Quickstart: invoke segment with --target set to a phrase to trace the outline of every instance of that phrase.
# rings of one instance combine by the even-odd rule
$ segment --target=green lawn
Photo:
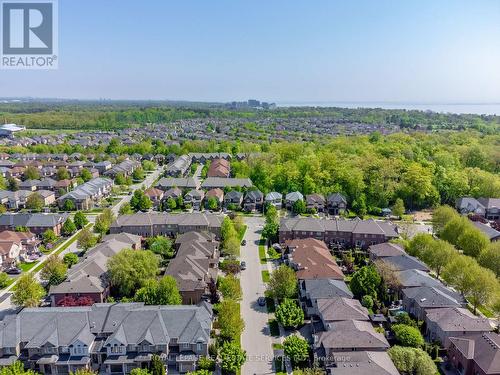
[[[240,242],[243,240],[245,233],[247,229],[247,225],[243,225],[243,226],[238,234]]]
[[[268,321],[268,322],[270,330],[270,334],[273,336],[278,337],[280,336],[279,325],[277,321],[274,319],[272,319]]]
[[[270,276],[269,271],[265,270],[263,270],[262,272],[261,270],[262,280],[266,283],[268,283],[270,280]]]
[[[8,287],[16,280],[13,278],[9,277],[6,282],[1,288],[0,286],[0,290]]]
[[[261,265],[262,264],[266,264],[267,260],[267,258],[265,248],[265,239],[263,238],[261,238],[259,242],[259,247],[258,245],[259,251],[259,256]]]
[[[30,270],[34,267],[39,263],[37,260],[36,262],[30,263],[21,262],[19,266],[20,269],[24,272],[26,272]]]

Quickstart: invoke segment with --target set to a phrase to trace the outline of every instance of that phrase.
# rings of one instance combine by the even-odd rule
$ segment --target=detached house
[[[332,193],[334,194],[330,194],[327,198],[327,203],[328,213],[332,215],[339,215],[344,214],[347,208],[347,201],[345,197],[341,194],[339,193]]]
[[[184,196],[184,204],[190,204],[194,210],[200,210],[202,206],[202,202],[204,198],[204,192],[200,190],[192,189]]]
[[[287,194],[285,197],[285,205],[288,210],[291,210],[296,202],[302,200],[303,202],[304,198],[303,196],[300,192],[296,191],[297,192],[292,192]]]
[[[308,211],[323,212],[324,212],[326,203],[325,199],[322,195],[314,193],[315,194],[312,194],[306,195],[306,207]]]
[[[243,193],[240,192],[235,190],[234,190],[227,192],[224,197],[224,204],[225,208],[229,208],[230,206],[241,207],[243,199]]]
[[[243,203],[244,210],[248,212],[255,211],[262,211],[264,197],[262,192],[258,190],[251,190],[246,193],[244,198]]]
[[[281,194],[277,192],[269,192],[265,197],[265,204],[267,205],[271,205],[277,208],[277,209],[281,209],[282,207],[282,194]]]
[[[209,190],[205,195],[205,208],[209,209],[208,208],[209,202],[211,198],[215,199],[217,203],[217,209],[219,209],[222,207],[222,203],[224,198],[224,194],[223,190],[218,188],[216,188]]]

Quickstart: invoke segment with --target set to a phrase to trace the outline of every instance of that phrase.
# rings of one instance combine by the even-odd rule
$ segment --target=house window
[[[201,343],[197,343],[196,349],[198,352],[202,351],[203,347],[203,344]]]
[[[188,343],[183,343],[180,345],[181,349],[190,349],[190,344]]]

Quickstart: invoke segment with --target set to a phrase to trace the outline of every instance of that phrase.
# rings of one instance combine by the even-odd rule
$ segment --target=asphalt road
[[[242,337],[242,346],[247,354],[247,362],[243,365],[241,373],[247,375],[256,374],[260,375],[265,374],[274,374],[272,367],[272,343],[268,325],[268,316],[266,307],[259,306],[257,302],[258,297],[263,296],[266,288],[262,280],[261,275],[264,265],[260,264],[258,249],[258,243],[264,222],[264,218],[260,217],[246,217],[247,230],[244,238],[246,239],[247,245],[241,247],[241,261],[246,261],[247,269],[241,272],[241,284],[243,293],[243,297],[241,303],[241,313],[246,325]]]

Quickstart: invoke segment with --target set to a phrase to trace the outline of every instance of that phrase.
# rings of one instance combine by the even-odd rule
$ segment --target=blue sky
[[[59,69],[55,71],[0,71],[0,96],[135,99],[176,99],[214,101],[242,100],[249,98],[282,102],[361,101],[429,102],[500,102],[500,1],[417,0],[393,1],[349,1],[213,0],[209,1],[171,0],[59,0]]]

